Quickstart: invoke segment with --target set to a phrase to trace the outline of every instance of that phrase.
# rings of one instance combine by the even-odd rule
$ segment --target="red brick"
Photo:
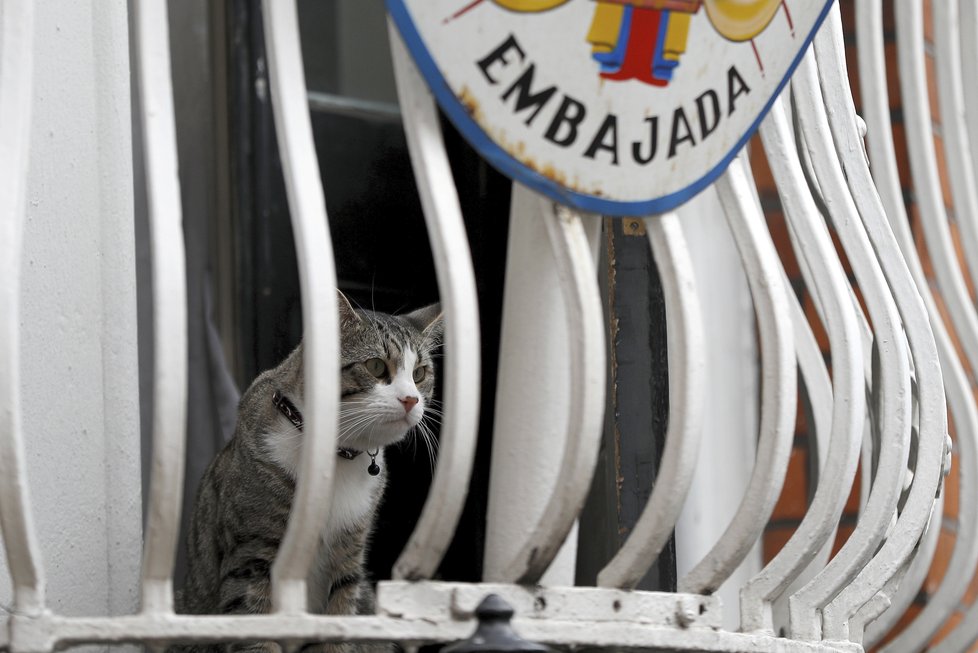
[[[923,586],[925,592],[929,595],[933,595],[939,586],[948,569],[949,560],[954,547],[955,535],[943,528],[938,538],[938,543],[931,566]]]
[[[941,188],[943,201],[946,208],[953,211],[954,206],[947,166],[947,161],[942,138],[935,134],[933,139],[939,176],[941,181]]]
[[[824,353],[830,352],[829,340],[827,333],[820,320],[812,299],[810,294],[806,293],[803,302],[803,306],[804,312],[811,326],[820,350]]]
[[[854,530],[854,525],[850,524],[840,524],[837,531],[831,554],[832,557],[834,557],[852,534]]]
[[[925,65],[927,89],[931,116],[932,121],[936,124],[940,124],[940,114],[939,97],[937,87],[936,61],[932,55],[928,54],[925,57]],[[931,12],[927,12],[928,17]]]
[[[791,245],[784,214],[779,212],[769,212],[766,216],[768,228],[788,278],[793,281],[801,279],[800,269]]]
[[[880,642],[876,650],[880,647],[886,644],[900,634],[919,614],[923,610],[922,606],[914,604],[909,607],[900,618],[891,630]]]
[[[843,514],[849,516],[857,516],[859,512],[859,503],[861,487],[861,464],[857,469],[851,490],[844,507]]]
[[[794,447],[791,453],[784,483],[781,494],[773,512],[772,518],[779,521],[788,519],[801,520],[807,511],[808,499],[808,453],[805,447]]]
[[[945,638],[950,632],[952,630],[960,624],[963,619],[962,614],[953,611],[949,616],[938,631],[930,641],[930,646],[933,646]]]
[[[768,528],[765,532],[763,538],[763,557],[765,564],[771,560],[778,553],[794,532],[795,527],[780,526],[782,527]]]
[[[978,596],[978,572],[973,577],[963,598],[962,601],[965,605],[969,605],[975,601]]]

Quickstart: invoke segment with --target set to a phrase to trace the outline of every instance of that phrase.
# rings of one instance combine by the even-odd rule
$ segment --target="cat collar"
[[[302,414],[293,403],[280,391],[276,390],[273,394],[272,399],[273,404],[295,427],[301,431],[303,429],[304,421]],[[381,470],[380,466],[376,462],[376,457],[379,453],[379,448],[372,452],[368,451],[366,453],[370,457],[371,462],[367,469],[368,473],[372,476],[377,476]],[[347,460],[352,460],[358,457],[363,451],[350,448],[338,447],[337,454],[341,457]]]

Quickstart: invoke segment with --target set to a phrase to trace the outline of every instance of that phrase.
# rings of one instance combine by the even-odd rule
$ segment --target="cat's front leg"
[[[327,614],[336,615],[365,615],[374,614],[375,610],[373,589],[364,576],[362,566],[358,566],[355,572],[337,579],[332,584],[329,600],[327,606]],[[381,643],[331,643],[323,645],[323,653],[391,653],[396,649],[392,643],[383,642]]]
[[[355,615],[360,613],[360,607],[365,591],[370,593],[370,588],[363,577],[362,570],[358,567],[350,574],[336,579],[332,581],[325,614],[341,616]],[[348,643],[332,642],[334,643],[324,643],[320,649],[321,653],[366,653],[369,649],[362,648],[363,645]],[[376,650],[380,653],[380,649]]]
[[[221,564],[221,575],[218,610],[219,614],[267,614],[271,608],[271,566],[279,544],[253,540],[237,547]],[[222,647],[223,653],[281,653],[281,648],[274,642],[231,642]]]

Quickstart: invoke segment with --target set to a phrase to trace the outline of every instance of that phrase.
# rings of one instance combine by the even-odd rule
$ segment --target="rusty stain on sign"
[[[476,99],[467,86],[463,86],[457,97],[467,113],[479,123],[483,123],[479,102]]]

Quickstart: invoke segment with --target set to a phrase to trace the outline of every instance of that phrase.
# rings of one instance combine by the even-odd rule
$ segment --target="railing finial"
[[[444,648],[441,653],[550,653],[550,649],[544,645],[524,639],[513,629],[510,622],[515,612],[511,605],[495,593],[486,596],[474,610],[479,622],[477,628],[469,638]]]

